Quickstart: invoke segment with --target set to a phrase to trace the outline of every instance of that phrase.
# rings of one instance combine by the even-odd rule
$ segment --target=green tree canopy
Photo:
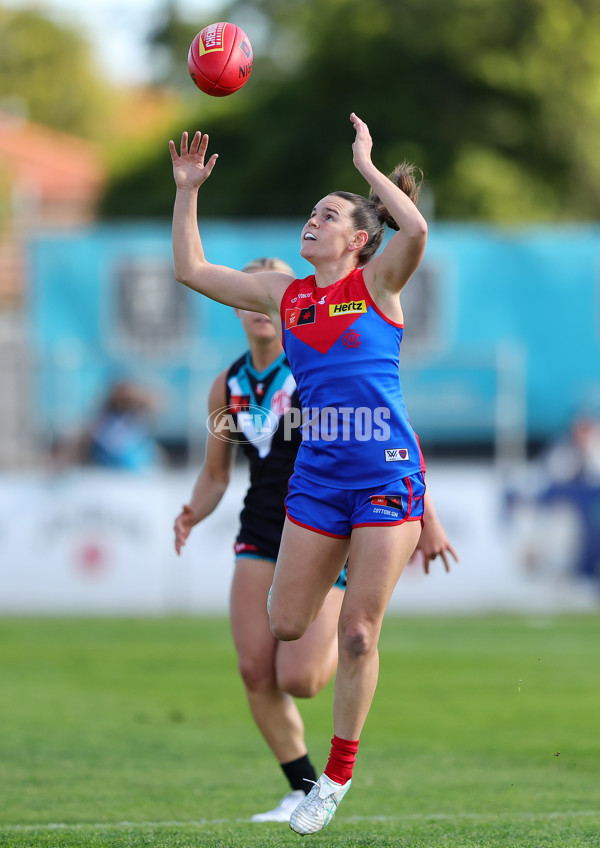
[[[407,157],[423,169],[440,218],[508,222],[586,219],[597,217],[600,198],[600,0],[402,0],[327,0],[249,0],[227,8],[220,19],[236,21],[249,34],[255,49],[255,68],[247,86],[219,107],[199,92],[174,134],[198,128],[211,134],[211,150],[220,154],[219,163],[200,196],[202,216],[304,216],[326,192],[340,188],[364,192],[366,187],[352,165],[350,111],[355,111],[369,124],[374,140],[374,160],[382,170],[391,170],[398,161]],[[112,187],[105,204],[106,214],[169,216],[172,205],[173,187],[166,143],[152,158]],[[178,60],[186,67],[186,53]]]
[[[15,101],[25,106],[26,116],[33,121],[63,131],[86,137],[93,137],[101,123],[101,112],[105,103],[104,94],[106,89],[94,68],[90,47],[77,31],[55,23],[36,11],[24,11],[0,8],[0,85],[1,97],[0,108],[10,106]]]

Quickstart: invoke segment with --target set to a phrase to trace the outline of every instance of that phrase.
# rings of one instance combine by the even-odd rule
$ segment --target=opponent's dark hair
[[[385,225],[396,231],[400,228],[377,195],[371,190],[368,197],[344,191],[335,191],[330,194],[348,200],[352,205],[351,220],[356,229],[365,230],[369,237],[366,243],[358,255],[358,266],[364,266],[375,254],[379,248],[383,239]],[[423,173],[415,166],[405,161],[398,165],[389,175],[389,179],[397,185],[416,205],[423,180]]]

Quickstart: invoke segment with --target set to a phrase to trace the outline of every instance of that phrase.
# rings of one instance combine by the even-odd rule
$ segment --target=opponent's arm
[[[213,431],[209,430],[204,464],[195,483],[190,503],[183,506],[174,523],[176,553],[180,554],[193,527],[212,513],[222,498],[229,484],[234,455],[234,444],[216,436]],[[222,372],[214,381],[209,394],[208,404],[209,410],[209,420],[213,422],[216,414],[226,406],[226,393],[225,388],[226,372]]]

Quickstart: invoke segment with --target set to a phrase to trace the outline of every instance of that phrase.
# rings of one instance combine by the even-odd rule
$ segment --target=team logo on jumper
[[[357,348],[361,345],[360,334],[353,330],[348,330],[342,338],[342,343],[348,348]]]
[[[292,407],[292,399],[289,393],[284,389],[280,389],[274,393],[271,402],[271,410],[277,415],[281,417]]]
[[[244,411],[248,411],[250,407],[250,402],[251,400],[250,395],[233,395],[233,393],[230,397],[229,410],[232,413],[238,413]]]
[[[402,496],[372,496],[370,499],[373,506],[381,506],[390,507],[402,511],[403,507]]]
[[[305,307],[299,307],[289,308],[285,310],[285,325],[286,329],[291,329],[298,326],[315,323],[316,312],[316,308],[315,304],[311,304]]]
[[[409,461],[409,452],[407,448],[399,448],[395,449],[385,449],[385,462],[405,461]]]
[[[332,317],[354,313],[366,313],[367,311],[366,300],[361,300],[359,301],[355,301],[332,304],[329,305],[329,316]]]

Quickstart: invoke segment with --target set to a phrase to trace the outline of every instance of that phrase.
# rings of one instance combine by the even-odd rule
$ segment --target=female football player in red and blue
[[[193,528],[216,509],[228,486],[236,449],[240,448],[248,462],[250,480],[234,545],[235,565],[230,595],[231,628],[248,702],[255,723],[279,763],[290,789],[273,809],[252,816],[254,822],[288,822],[292,811],[308,792],[317,776],[305,745],[303,721],[294,699],[314,697],[333,675],[337,664],[337,626],[345,582],[345,568],[328,594],[320,612],[302,638],[293,642],[279,642],[270,631],[266,603],[273,575],[285,519],[284,500],[301,438],[300,428],[286,426],[290,415],[298,413],[300,405],[294,378],[274,326],[266,314],[237,310],[249,348],[215,379],[208,394],[209,428],[205,459],[189,501],[177,517],[174,525],[176,550],[179,555]],[[292,272],[286,263],[274,257],[254,260],[243,268],[247,275],[262,270]],[[272,419],[277,427],[255,427],[255,413],[268,425]],[[235,428],[228,426],[228,415],[234,420]],[[439,524],[432,533],[444,533]]]
[[[424,465],[418,441],[408,420],[399,379],[399,355],[404,323],[399,295],[424,256],[428,227],[416,205],[418,186],[410,166],[402,165],[388,178],[371,162],[372,141],[367,125],[352,112],[354,165],[370,186],[369,198],[337,190],[318,200],[302,230],[300,253],[314,268],[314,274],[300,281],[280,272],[259,272],[249,276],[231,268],[212,264],[205,257],[197,221],[197,191],[216,165],[217,153],[206,161],[208,137],[197,132],[190,143],[184,132],[179,150],[170,142],[176,191],[173,220],[173,244],[176,278],[189,287],[220,302],[268,315],[280,333],[298,389],[302,410],[302,438],[286,500],[287,514],[269,600],[270,629],[276,638],[287,642],[301,638],[316,617],[349,555],[348,581],[338,623],[338,661],[333,704],[334,737],[325,771],[293,812],[289,824],[298,834],[314,833],[327,825],[350,786],[360,735],[370,708],[378,677],[378,641],[383,617],[396,583],[419,541],[424,513]],[[380,253],[385,223],[397,230]]]

